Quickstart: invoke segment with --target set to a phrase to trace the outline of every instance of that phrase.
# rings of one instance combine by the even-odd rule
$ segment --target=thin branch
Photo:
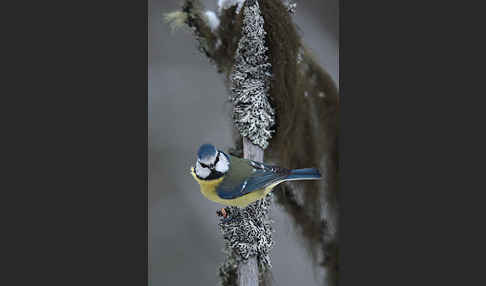
[[[246,263],[240,263],[238,267],[238,286],[258,286],[258,266],[256,256],[251,256]],[[243,144],[244,158],[260,162],[263,162],[263,157],[264,153],[262,149],[258,146],[253,144],[245,137],[243,139]]]

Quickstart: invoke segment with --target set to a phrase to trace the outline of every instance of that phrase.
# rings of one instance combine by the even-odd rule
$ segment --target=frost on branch
[[[268,142],[271,137],[273,132],[272,128],[275,123],[275,112],[270,103],[268,97],[270,87],[271,71],[271,64],[267,55],[268,48],[265,45],[265,37],[266,33],[263,26],[264,20],[260,12],[258,1],[253,1],[248,0],[243,12],[242,34],[236,51],[234,68],[230,76],[231,82],[231,100],[233,103],[233,119],[235,126],[243,137],[248,137],[252,143],[259,146],[264,149],[268,146]]]
[[[212,32],[216,31],[220,24],[220,21],[217,15],[212,11],[209,10],[205,12],[206,20],[207,18],[207,23],[210,28]]]

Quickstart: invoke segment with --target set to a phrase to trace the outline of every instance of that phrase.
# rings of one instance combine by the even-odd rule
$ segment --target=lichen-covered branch
[[[261,15],[258,1],[254,1],[251,5],[249,0],[243,9],[243,15],[242,34],[236,51],[234,67],[230,76],[231,86],[231,100],[233,103],[233,119],[235,126],[240,132],[241,136],[246,137],[254,144],[259,146],[264,149],[268,146],[268,143],[272,135],[275,122],[275,112],[270,103],[268,98],[270,86],[271,72],[271,65],[267,54],[268,50],[265,43],[264,19]]]
[[[231,100],[233,104],[233,122],[243,139],[243,148],[244,158],[261,162],[263,161],[263,151],[268,145],[275,122],[274,118],[275,112],[268,99],[268,94],[270,86],[271,66],[267,53],[268,49],[265,44],[265,38],[264,21],[257,1],[247,0],[243,7],[243,17],[242,30],[235,56],[234,66],[229,78],[231,83]],[[266,198],[258,201],[242,209],[234,207],[229,211],[229,216],[220,223],[228,254],[227,261],[220,270],[220,273],[225,273],[224,269],[237,272],[236,278],[239,286],[258,286],[260,276],[271,268],[270,250],[273,245],[271,221],[268,215],[272,194]],[[227,277],[233,279],[235,275],[223,275],[223,280]],[[234,282],[226,280],[222,283]],[[236,263],[236,267],[230,263]]]
[[[253,203],[243,209],[235,207],[227,207],[226,211],[229,217],[221,219],[219,226],[224,238],[226,258],[219,270],[223,286],[239,285],[240,286],[251,286],[264,285],[266,282],[266,275],[271,267],[270,251],[273,246],[272,229],[272,222],[269,216],[270,212],[270,207],[273,201],[273,194],[269,194],[266,198]],[[251,143],[247,138],[243,138],[241,145],[243,148],[243,157],[252,160],[259,161],[263,161],[263,149]]]
[[[264,199],[260,200],[243,209],[236,207],[229,207],[225,208],[228,215],[228,218],[221,218],[219,225],[220,230],[224,237],[226,258],[219,270],[223,286],[240,285],[238,286],[259,285],[246,283],[258,283],[259,280],[263,280],[265,272],[271,268],[270,252],[273,245],[271,221],[269,217],[270,211],[270,206],[273,200],[273,195],[269,195]],[[249,260],[255,260],[256,264],[247,264]],[[257,270],[252,267],[257,265]],[[257,272],[258,276],[252,276]],[[240,283],[244,280],[244,284]]]

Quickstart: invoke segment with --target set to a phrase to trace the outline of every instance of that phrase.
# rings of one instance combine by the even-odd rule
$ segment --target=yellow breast
[[[234,199],[223,199],[219,197],[216,191],[217,186],[221,183],[224,178],[224,176],[220,178],[212,180],[200,180],[196,175],[193,168],[191,167],[190,171],[195,180],[197,181],[200,186],[200,190],[203,195],[208,199],[214,202],[219,203],[223,205],[230,206],[236,206],[242,208],[246,207],[249,204],[263,198],[270,192],[272,188],[276,186],[278,183],[269,186],[264,189],[256,190],[250,193]]]

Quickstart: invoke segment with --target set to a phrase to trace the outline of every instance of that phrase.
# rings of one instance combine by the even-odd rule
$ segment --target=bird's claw
[[[228,213],[226,212],[225,208],[222,208],[216,212],[218,216],[221,216],[226,219],[228,217]]]

